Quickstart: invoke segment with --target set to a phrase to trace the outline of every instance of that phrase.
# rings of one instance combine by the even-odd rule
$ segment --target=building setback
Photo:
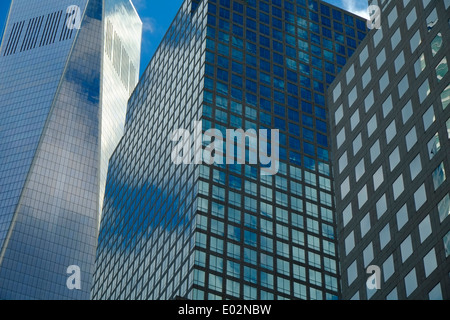
[[[101,188],[105,186],[108,160],[123,133],[127,101],[138,80],[142,23],[130,1],[66,0],[27,1],[15,0],[11,5],[0,51],[0,99],[1,103],[0,134],[0,299],[89,299],[91,287],[103,194]],[[68,281],[71,272],[79,269],[81,290],[69,290],[73,286],[78,287],[77,281]]]
[[[289,1],[185,0],[130,100],[124,137],[111,158],[106,190],[92,295],[94,299],[171,299],[177,297],[199,299],[338,299],[340,290],[336,240],[328,124],[325,91],[366,34],[366,21],[340,9],[320,1],[305,0]],[[196,132],[195,121],[202,121],[203,131],[216,128],[225,136],[225,129],[278,129],[280,138],[280,164],[278,175],[263,176],[259,165],[177,165],[171,161],[175,144],[171,140],[171,133],[177,129],[185,129],[191,134]]]
[[[337,219],[342,275],[342,299],[450,299],[450,264],[448,258],[450,254],[450,184],[447,176],[450,172],[450,78],[448,71],[450,32],[450,1],[383,1],[381,8],[381,29],[372,31],[329,89],[330,116],[333,145]],[[369,289],[366,283],[370,275],[366,272],[369,265],[380,268],[379,290]]]

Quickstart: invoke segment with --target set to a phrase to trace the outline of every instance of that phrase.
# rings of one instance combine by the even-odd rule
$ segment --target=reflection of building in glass
[[[0,299],[89,299],[93,272],[101,205],[109,157],[122,136],[128,97],[137,82],[142,24],[130,1],[66,0],[29,1],[15,0],[11,5],[0,53],[0,96],[2,116],[0,122]],[[120,72],[115,71],[103,48],[106,30],[105,18],[110,21],[122,43],[119,54]],[[68,266],[77,265],[81,270],[81,290],[70,291],[66,285]]]
[[[382,8],[382,28],[369,35],[330,88],[329,102],[333,141],[337,211],[342,277],[343,299],[450,299],[449,257],[450,219],[450,184],[447,178],[450,168],[450,100],[450,81],[448,70],[450,31],[449,27],[450,1],[384,1]],[[369,276],[366,271],[371,264],[381,267],[381,290],[368,290],[365,283]]]
[[[94,299],[138,298],[169,299],[179,296],[195,299],[336,299],[339,295],[339,280],[334,218],[325,91],[366,34],[366,21],[323,2],[313,1],[211,1],[196,1],[186,0],[161,44],[130,100],[125,135],[111,159],[97,257],[93,294]],[[171,160],[172,145],[170,133],[177,129],[185,129],[192,134],[196,120],[203,120],[203,131],[215,127],[225,136],[225,129],[280,129],[280,170],[276,176],[263,176],[257,165],[175,165]]]

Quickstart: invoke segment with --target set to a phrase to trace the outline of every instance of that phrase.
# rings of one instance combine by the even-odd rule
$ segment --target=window
[[[369,137],[374,133],[377,128],[377,118],[375,113],[372,118],[369,121],[367,125],[368,137]]]
[[[424,71],[426,67],[426,63],[425,56],[423,53],[416,62],[414,66],[415,71],[415,75],[417,79],[418,78],[420,74]]]
[[[427,198],[425,186],[423,183],[422,186],[415,192],[414,196],[416,211],[417,211],[424,205],[427,200]]]
[[[362,239],[367,233],[370,229],[371,228],[370,213],[367,213],[365,217],[361,220],[360,224],[361,234]]]
[[[355,86],[349,94],[348,98],[349,108],[351,108],[355,102],[357,98],[357,87]]]
[[[407,205],[406,204],[397,212],[396,216],[397,224],[398,231],[400,231],[406,223],[407,223],[408,219]]]
[[[385,63],[386,59],[386,55],[384,47],[378,55],[376,59],[377,65],[378,70],[380,70],[382,66]]]
[[[443,300],[441,285],[439,282],[428,294],[429,300]]]
[[[404,263],[411,255],[413,251],[413,248],[411,239],[411,235],[410,235],[401,243],[400,248],[402,260],[402,263]]]
[[[448,71],[448,66],[447,59],[445,56],[441,61],[436,67],[436,70],[437,80],[440,81],[444,78]]]
[[[353,142],[353,154],[356,155],[362,147],[362,139],[361,132],[355,139]]]
[[[438,210],[441,224],[450,214],[450,197],[448,193],[440,202],[438,205]]]
[[[341,199],[344,199],[350,190],[350,184],[349,177],[347,177],[343,182],[341,186]]]
[[[402,116],[403,124],[406,124],[407,122],[411,117],[413,113],[413,110],[411,100],[409,100],[407,104],[403,107],[402,112]]]
[[[349,267],[347,270],[348,283],[349,287],[354,281],[357,277],[357,261],[355,260]]]
[[[419,95],[419,100],[421,104],[424,102],[424,101],[428,96],[430,92],[430,88],[428,79],[424,81],[424,82],[419,89],[418,93]]]
[[[401,39],[401,32],[399,27],[396,32],[395,32],[391,38],[391,42],[392,50],[394,51],[398,44],[400,43]]]
[[[340,148],[345,141],[346,137],[345,131],[345,127],[344,127],[337,136],[337,147]]]
[[[419,225],[419,230],[420,240],[422,244],[430,235],[431,235],[432,231],[430,216],[427,216]]]
[[[415,268],[413,269],[412,269],[410,273],[406,276],[404,280],[405,282],[406,296],[409,297],[414,291],[417,287],[417,281],[416,272]]]
[[[357,125],[358,125],[360,120],[359,109],[357,109],[351,118],[351,130],[353,131]]]
[[[360,192],[358,194],[358,199],[359,209],[361,209],[365,203],[366,203],[368,199],[367,186],[364,186]]]
[[[409,152],[417,142],[417,138],[416,129],[414,126],[406,136],[406,143],[407,151]]]
[[[410,41],[411,53],[414,53],[415,51],[421,43],[421,41],[420,30],[417,30],[417,31],[411,39]]]
[[[380,186],[383,182],[384,181],[383,168],[381,167],[377,170],[378,171],[374,173],[373,178],[374,190],[376,191]]]
[[[353,79],[355,76],[355,70],[354,65],[351,65],[348,70],[346,74],[346,78],[347,84],[350,84]]]
[[[376,159],[377,159],[380,154],[380,144],[378,139],[371,148],[370,152],[371,156],[371,162],[374,163]]]
[[[437,267],[437,263],[435,250],[434,248],[424,257],[423,261],[424,265],[425,276],[428,277]]]
[[[389,144],[396,135],[397,131],[396,132],[396,127],[395,120],[387,127],[386,132],[386,136],[387,144]]]
[[[400,156],[399,147],[397,147],[391,154],[389,157],[390,168],[391,172],[395,169],[400,162]]]
[[[436,7],[427,18],[426,22],[427,24],[427,29],[429,33],[434,27],[437,23],[438,21],[438,17],[436,9]]]
[[[414,6],[412,10],[410,13],[409,13],[406,19],[407,26],[408,30],[412,28],[411,27],[417,20],[416,8]]]
[[[434,137],[429,141],[427,146],[428,148],[428,152],[430,160],[440,151],[441,147],[440,142],[439,135],[437,132]]]
[[[365,171],[365,166],[364,157],[358,164],[355,168],[355,175],[356,181],[359,181],[362,176],[364,175]]]
[[[374,95],[372,90],[367,96],[364,102],[365,107],[365,111],[368,112],[373,105],[374,103]]]
[[[446,253],[446,257],[450,256],[450,230],[444,237],[443,239],[445,251]]]
[[[380,248],[382,251],[385,247],[390,241],[391,240],[390,227],[389,222],[381,231],[379,234],[380,244]]]
[[[432,51],[433,56],[435,56],[439,51],[442,47],[442,42],[443,42],[442,38],[442,34],[440,33],[438,33],[436,37],[433,39],[431,43]]]
[[[405,63],[404,53],[402,50],[396,59],[395,62],[395,67],[396,73],[400,73],[399,72],[404,65]]]
[[[444,165],[444,163],[441,163],[438,167],[432,174],[433,182],[435,191],[441,186],[446,179],[446,175]]]
[[[335,115],[335,121],[336,125],[342,120],[343,116],[343,105],[339,105],[341,106],[336,110]]]
[[[403,96],[408,90],[409,85],[408,81],[408,77],[406,74],[401,81],[399,83],[398,88],[399,98],[401,99]]]
[[[353,249],[355,245],[355,239],[354,232],[351,232],[347,238],[345,240],[345,244],[346,254],[348,257],[348,255]]]
[[[347,152],[345,152],[341,157],[339,160],[339,173],[343,173],[341,172],[346,168],[348,163],[348,159]]]
[[[397,200],[402,193],[403,193],[404,189],[404,184],[403,175],[400,175],[396,181],[394,182],[393,186],[393,190],[394,200]]]
[[[352,208],[350,203],[344,210],[343,213],[343,223],[345,227],[352,218]]]
[[[418,154],[414,160],[410,163],[410,166],[411,180],[413,180],[418,176],[422,169],[422,166],[420,154]]]
[[[424,131],[425,130],[426,132],[433,123],[434,123],[435,119],[435,117],[433,105],[431,105],[428,109],[423,116]]]
[[[376,205],[377,214],[377,218],[380,219],[382,216],[387,210],[387,204],[386,195],[384,194],[379,200]]]
[[[371,80],[372,76],[371,74],[371,70],[369,67],[366,72],[364,74],[362,78],[362,83],[363,89],[365,89]]]
[[[393,107],[392,96],[390,95],[382,105],[383,113],[384,118],[386,118],[388,114],[392,111]]]
[[[385,89],[386,89],[389,84],[389,77],[388,70],[386,70],[386,71],[379,81],[380,93],[383,93]]]
[[[385,283],[394,273],[394,264],[393,255],[391,255],[391,256],[387,258],[385,262],[383,264],[383,271]]]

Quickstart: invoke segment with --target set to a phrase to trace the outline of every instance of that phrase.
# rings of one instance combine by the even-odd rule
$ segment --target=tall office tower
[[[450,251],[450,183],[446,176],[450,173],[450,78],[447,61],[450,57],[450,1],[405,0],[401,1],[384,1],[381,5],[381,29],[370,33],[330,88],[329,102],[332,127],[335,183],[342,278],[343,299],[450,299],[449,259]],[[369,266],[374,266],[379,279],[367,273]]]
[[[0,54],[0,96],[2,117],[0,123],[0,299],[89,299],[95,258],[102,193],[101,188],[106,179],[108,159],[121,137],[126,113],[126,103],[138,79],[138,72],[142,24],[130,1],[64,0],[29,1],[15,0],[11,5]],[[79,266],[80,273],[73,267],[73,281],[67,286],[69,266]],[[78,288],[77,274],[81,276],[81,289],[68,290],[73,286]]]
[[[330,164],[325,90],[366,34],[366,21],[340,9],[319,1],[248,1],[212,0],[196,1],[186,0],[182,6],[130,100],[124,137],[111,158],[97,256],[93,293],[93,299],[171,299],[178,296],[190,299],[336,299],[339,295],[339,281]],[[203,131],[215,128],[225,136],[225,129],[280,129],[280,166],[277,175],[264,175],[261,166],[236,164],[197,165],[175,164],[172,160],[178,138],[171,142],[171,134],[177,129],[185,129],[184,138],[191,134],[192,140],[180,140],[187,149],[201,148],[201,142],[192,142],[202,135],[195,121],[202,121]],[[181,152],[187,161],[194,152]],[[270,150],[274,151],[276,141],[271,140]],[[208,150],[208,139],[205,135],[204,146]],[[251,157],[247,149],[247,164]]]

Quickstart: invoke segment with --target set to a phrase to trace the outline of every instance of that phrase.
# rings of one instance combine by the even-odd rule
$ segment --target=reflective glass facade
[[[0,124],[0,299],[89,299],[97,240],[102,179],[101,172],[106,172],[107,159],[102,159],[103,154],[111,153],[113,148],[102,142],[102,136],[114,127],[119,127],[122,123],[110,115],[124,115],[130,90],[128,86],[120,91],[107,86],[117,86],[121,78],[102,68],[102,60],[106,60],[103,43],[104,11],[113,12],[109,4],[104,7],[102,1],[92,0],[82,1],[13,1],[11,6],[0,52],[0,97],[3,115]],[[77,265],[81,270],[81,290],[69,290],[65,284],[68,278],[67,267]],[[130,2],[116,3],[116,10],[137,25],[141,23]],[[131,62],[137,67],[139,59],[140,34],[129,40],[135,44],[126,50],[139,50],[131,55]],[[78,29],[73,11],[67,9],[74,5],[79,7],[80,24]],[[107,90],[115,90],[116,97],[112,98]],[[134,85],[137,81],[136,74],[130,82]],[[122,7],[133,9],[128,12],[121,10]],[[120,137],[112,137],[116,144]]]
[[[191,299],[335,299],[339,296],[338,258],[336,244],[329,136],[325,91],[366,34],[366,21],[320,1],[240,1],[222,0],[194,1],[186,0],[130,99],[125,135],[111,159],[98,247],[93,292],[93,299],[171,299],[179,296]],[[195,132],[195,122],[201,120],[204,131],[215,127],[225,135],[225,129],[280,129],[280,170],[276,176],[262,176],[258,165],[175,165],[171,159],[173,144],[169,136],[176,128]]]
[[[371,32],[330,88],[329,99],[333,144],[339,242],[342,271],[342,291],[344,299],[422,299],[441,300],[450,298],[450,265],[449,261],[450,201],[448,174],[450,169],[450,107],[450,78],[448,72],[450,29],[450,1],[417,0],[413,1],[383,1],[371,3],[381,6],[382,28]],[[369,289],[365,284],[370,275],[366,271],[369,266],[380,267],[379,290]],[[349,73],[356,75],[348,78]]]

